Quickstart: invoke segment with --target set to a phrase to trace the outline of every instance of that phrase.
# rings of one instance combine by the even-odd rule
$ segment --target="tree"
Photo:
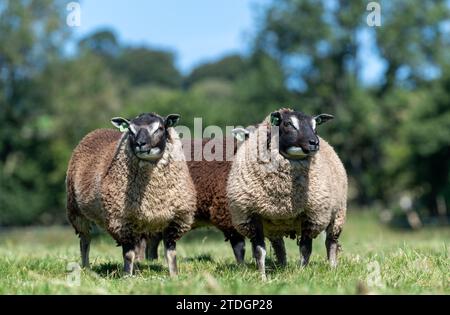
[[[436,215],[448,208],[450,199],[450,188],[449,184],[450,176],[450,72],[446,69],[442,79],[431,83],[426,87],[407,93],[397,93],[390,98],[392,106],[396,108],[397,127],[392,138],[387,141],[384,148],[386,157],[385,162],[386,173],[391,179],[390,194],[409,193],[422,206]]]
[[[230,55],[226,56],[215,62],[211,62],[202,64],[196,67],[189,75],[185,80],[185,86],[189,87],[198,82],[204,79],[208,78],[221,79],[229,81],[233,81],[237,79],[243,75],[247,71],[248,67],[247,62],[239,55]]]
[[[2,44],[0,48],[0,121],[2,128],[0,135],[0,183],[1,187],[0,204],[0,224],[33,222],[34,217],[30,218],[30,214],[45,210],[47,198],[45,169],[47,165],[41,154],[46,144],[34,131],[33,126],[40,114],[46,110],[45,92],[36,88],[38,74],[50,63],[61,56],[61,50],[68,35],[68,30],[65,26],[65,9],[63,1],[42,0],[20,1],[5,0],[0,7],[0,40]]]
[[[379,144],[376,138],[378,110],[370,93],[357,83],[359,70],[357,33],[362,26],[364,9],[359,3],[347,1],[339,1],[336,6],[330,6],[327,1],[293,1],[283,0],[272,5],[262,17],[262,27],[256,39],[256,47],[272,56],[282,65],[287,82],[295,94],[296,102],[291,106],[313,114],[324,112],[335,114],[337,120],[322,131],[336,147],[344,162],[351,176],[352,187],[357,187],[356,200],[361,204],[368,204],[379,192],[371,179],[378,174],[379,164]]]
[[[82,53],[85,52],[90,52],[107,59],[108,62],[119,55],[121,48],[116,36],[114,32],[108,29],[98,30],[92,34],[85,37],[79,41],[78,45]]]
[[[121,53],[115,61],[114,60],[113,68],[116,73],[120,75],[125,75],[129,80],[131,85],[136,86],[152,83],[166,87],[180,87],[181,83],[181,76],[174,63],[174,55],[170,52],[159,50],[154,50],[144,47],[140,47],[136,48],[132,47],[128,47],[123,49]]]
[[[387,62],[387,67],[381,88],[382,93],[398,85],[410,88],[418,87],[428,81],[437,77],[443,66],[447,66],[450,62],[450,34],[444,25],[450,18],[450,6],[447,0],[433,0],[421,1],[420,5],[407,0],[398,1],[385,1],[381,2],[382,10],[382,27],[377,28],[375,33],[376,41],[380,54]]]
[[[449,179],[447,175],[433,181],[422,172],[436,170],[430,164],[438,165],[447,173],[446,142],[427,141],[434,144],[434,151],[429,153],[428,158],[418,161],[419,153],[411,147],[412,141],[420,136],[423,142],[430,136],[429,127],[433,125],[434,119],[420,111],[427,112],[426,105],[435,114],[441,116],[448,104],[428,95],[434,91],[431,86],[444,86],[441,75],[448,64],[450,37],[445,25],[450,15],[449,3],[442,0],[426,1],[421,5],[408,1],[382,1],[382,27],[371,29],[367,26],[365,4],[355,1],[343,1],[281,0],[272,3],[263,13],[260,19],[261,26],[255,41],[256,50],[261,50],[277,60],[282,66],[286,82],[299,101],[298,108],[312,112],[329,112],[336,115],[336,120],[322,131],[337,149],[345,164],[350,177],[352,200],[364,205],[369,205],[378,200],[388,203],[392,196],[389,192],[393,190],[390,183],[396,179],[394,173],[407,177],[397,191],[427,186],[427,179],[432,181],[431,188],[423,190],[422,199],[434,199],[438,191],[443,189],[442,182]],[[375,45],[374,52],[379,54],[387,66],[386,71],[378,84],[369,88],[360,81],[364,58],[360,54],[365,43],[358,39],[363,31],[374,35]],[[407,104],[397,103],[402,99],[412,103],[418,94],[411,92],[422,87],[420,94],[428,97],[421,110]],[[393,143],[408,149],[400,155],[390,155],[385,143]],[[399,121],[403,121],[397,110],[415,122],[414,130],[399,125]],[[397,158],[405,163],[403,167],[393,161],[388,161],[389,157]],[[403,134],[401,143],[395,138],[399,132]],[[421,170],[415,170],[414,163],[422,164]],[[396,166],[387,171],[385,164]]]

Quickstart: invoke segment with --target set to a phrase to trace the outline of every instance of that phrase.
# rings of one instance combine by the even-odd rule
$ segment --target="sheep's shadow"
[[[209,254],[202,254],[192,257],[186,257],[181,260],[184,262],[214,262],[214,261],[213,257]]]
[[[311,261],[306,267],[300,266],[299,262],[290,262],[285,266],[279,265],[276,260],[276,259],[268,257],[266,260],[266,274],[274,276],[285,273],[289,269],[305,270],[311,268],[317,268],[323,266],[324,262],[315,261]],[[222,263],[218,263],[215,268],[215,272],[219,273],[223,273],[232,272],[232,273],[239,272],[248,272],[248,271],[257,273],[258,271],[257,265],[255,260],[247,259],[244,263],[240,264],[234,262]]]
[[[242,263],[240,264],[236,262],[230,262],[218,263],[215,268],[215,271],[220,272],[235,272],[247,270],[253,270],[257,271],[257,267],[256,262],[254,259],[247,259]],[[284,268],[284,267],[279,266],[276,262],[276,261],[270,258],[266,258],[266,269],[270,271],[270,270]]]
[[[91,266],[91,271],[95,273],[97,275],[101,277],[108,278],[118,278],[122,277],[123,271],[123,266],[121,263],[111,262],[106,262],[97,265]]]
[[[102,263],[91,267],[91,271],[97,275],[104,278],[115,278],[113,279],[122,278],[125,276],[123,272],[123,264],[116,262],[108,262]],[[138,274],[148,270],[160,273],[161,272],[165,271],[165,267],[156,262],[150,262],[147,261],[143,262],[139,262],[135,263],[135,272]]]
[[[221,263],[216,265],[214,270],[219,273],[236,272],[242,271],[245,270],[251,270],[252,268],[256,268],[256,264],[252,262],[246,262],[239,264],[235,262],[231,262],[227,263]]]

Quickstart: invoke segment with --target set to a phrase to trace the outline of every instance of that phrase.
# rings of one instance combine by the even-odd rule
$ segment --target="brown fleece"
[[[89,234],[89,226],[91,221],[107,230],[119,244],[136,244],[143,234],[161,232],[170,225],[178,228],[172,239],[176,240],[189,230],[192,223],[196,207],[195,189],[189,174],[182,148],[181,142],[173,128],[168,128],[169,135],[166,148],[161,159],[154,163],[139,160],[131,151],[128,140],[128,133],[123,134],[117,131],[108,129],[99,129],[88,134],[74,150],[67,172],[67,206],[68,218],[78,234]]]
[[[293,161],[286,159],[276,149],[271,152],[276,165],[276,169],[271,169],[268,161],[255,160],[254,156],[260,152],[255,150],[258,139],[258,131],[265,127],[270,129],[269,116],[265,121],[259,125],[257,129],[251,132],[247,140],[239,147],[229,175],[227,190],[228,200],[234,225],[240,233],[250,238],[254,237],[254,232],[250,223],[254,216],[261,218],[265,236],[270,237],[299,235],[302,231],[308,236],[313,238],[326,229],[330,237],[337,239],[340,233],[345,220],[347,193],[347,178],[345,170],[339,158],[331,146],[324,140],[320,138],[320,150],[309,160]],[[262,141],[266,141],[267,137],[266,133],[261,132]]]
[[[192,140],[189,142],[182,142],[186,146],[190,146],[190,153],[185,149],[185,154],[191,156],[191,160],[187,162],[191,176],[197,192],[197,210],[193,227],[194,228],[206,225],[212,225],[222,231],[227,239],[234,235],[239,234],[233,226],[227,202],[226,191],[228,174],[231,168],[231,161],[226,160],[227,155],[225,138],[221,145],[222,151],[222,161],[205,161],[203,153],[201,161],[194,161],[194,152],[195,148],[200,148],[205,149],[205,145],[209,142],[215,140],[207,139],[201,140]],[[233,138],[228,138],[230,144],[234,146],[235,142]],[[235,146],[231,152],[231,155],[235,153]],[[215,146],[211,153],[215,154]]]

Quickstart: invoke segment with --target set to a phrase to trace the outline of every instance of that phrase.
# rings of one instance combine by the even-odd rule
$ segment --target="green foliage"
[[[104,58],[109,58],[110,62],[112,57],[116,57],[120,52],[120,45],[117,38],[115,34],[112,30],[106,29],[104,30],[98,30],[94,33],[82,39],[78,44],[81,52],[92,52]]]
[[[117,76],[126,76],[129,80],[131,85],[141,85],[150,83],[170,87],[179,87],[181,84],[181,76],[174,64],[174,55],[170,52],[154,50],[142,47],[137,48],[131,47],[133,48],[124,48],[118,57],[113,63],[113,67]]]
[[[420,89],[412,93],[397,94],[393,98],[399,111],[396,116],[398,127],[393,130],[394,136],[385,144],[386,160],[386,174],[398,183],[398,187],[391,192],[398,192],[399,188],[408,190],[421,202],[421,206],[432,211],[435,215],[438,210],[439,199],[449,202],[450,194],[449,177],[450,165],[450,72],[445,72],[440,81],[431,83],[428,87]]]
[[[387,0],[381,2],[383,10],[383,26],[376,30],[376,39],[381,55],[388,61],[383,88],[388,89],[397,84],[415,86],[419,85],[443,67],[448,66],[450,59],[450,52],[448,48],[450,44],[450,34],[443,25],[450,19],[450,11],[448,2],[444,0],[424,1],[419,5],[408,0],[392,1]],[[403,78],[399,81],[401,70],[405,73]]]
[[[231,81],[235,80],[241,76],[246,73],[247,63],[241,56],[237,55],[231,55],[227,56],[216,62],[202,64],[193,70],[189,76],[185,79],[185,85],[189,87],[194,84],[202,80],[211,78],[220,79]]]
[[[449,204],[448,189],[450,160],[448,155],[449,145],[448,112],[450,108],[447,86],[450,35],[445,26],[450,16],[450,6],[444,1],[426,1],[422,7],[410,1],[381,1],[383,26],[370,30],[365,23],[366,12],[360,2],[341,1],[332,5],[327,1],[298,1],[282,0],[272,4],[262,16],[262,27],[256,41],[258,47],[278,60],[282,64],[287,78],[294,83],[302,107],[312,112],[331,112],[337,119],[321,132],[336,148],[343,160],[350,177],[350,199],[362,205],[380,201],[386,206],[397,205],[399,196],[404,193],[412,193],[419,205],[422,201],[431,213],[436,213],[436,199],[444,199],[444,206]],[[368,32],[375,36],[374,54],[379,54],[387,66],[382,80],[372,88],[365,87],[359,79],[363,60],[360,55],[363,45],[368,44],[357,39],[362,32]]]
[[[442,0],[425,1],[422,7],[411,1],[382,1],[382,27],[372,28],[367,27],[365,5],[357,1],[338,1],[286,0],[274,1],[264,8],[257,22],[258,27],[248,56],[230,55],[213,62],[198,65],[188,76],[182,76],[175,65],[175,53],[167,51],[128,45],[119,41],[114,30],[101,29],[78,41],[78,51],[69,58],[61,52],[68,42],[74,40],[65,24],[65,2],[60,0],[4,1],[0,6],[0,200],[0,226],[65,222],[65,171],[72,151],[81,138],[95,128],[110,127],[110,118],[116,116],[133,117],[141,112],[178,113],[182,116],[180,124],[193,128],[194,117],[201,117],[204,125],[233,126],[255,124],[277,108],[288,107],[312,114],[327,113],[335,115],[333,122],[320,127],[319,133],[333,145],[343,161],[349,175],[351,207],[380,205],[390,209],[398,208],[399,197],[407,193],[413,197],[415,207],[431,214],[442,213],[450,204],[450,64],[449,4]],[[373,53],[381,57],[387,69],[379,82],[367,87],[360,79],[365,60],[362,49],[365,43],[361,39],[364,32],[374,37]]]
[[[49,205],[55,205],[54,192],[47,185],[47,174],[52,168],[44,149],[48,143],[41,135],[47,131],[51,124],[44,116],[48,108],[46,103],[45,92],[38,89],[40,72],[61,56],[61,45],[67,35],[64,19],[61,14],[64,10],[63,2],[45,0],[43,1],[3,1],[0,11],[0,119],[2,126],[0,137],[0,225],[37,223],[48,221],[50,215],[44,215]],[[37,128],[42,128],[39,132],[35,132]]]

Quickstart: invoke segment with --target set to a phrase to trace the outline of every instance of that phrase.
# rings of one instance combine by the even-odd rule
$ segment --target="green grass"
[[[0,294],[212,294],[356,294],[358,290],[374,294],[450,294],[450,265],[449,256],[450,228],[426,229],[416,232],[395,231],[380,225],[371,213],[350,213],[341,240],[343,248],[338,268],[334,270],[327,266],[324,239],[320,235],[315,241],[310,265],[306,268],[298,267],[298,249],[294,240],[286,239],[289,264],[286,268],[277,268],[273,261],[273,252],[268,248],[268,282],[262,282],[250,257],[250,247],[247,243],[246,266],[236,266],[229,243],[225,243],[221,234],[212,229],[204,229],[190,232],[177,245],[179,272],[179,278],[169,279],[165,262],[161,259],[141,264],[139,273],[132,277],[123,277],[121,251],[107,235],[94,239],[91,248],[91,271],[81,270],[80,285],[72,285],[67,280],[70,276],[66,266],[71,262],[79,262],[78,240],[70,227],[32,228],[11,230],[0,234]]]

